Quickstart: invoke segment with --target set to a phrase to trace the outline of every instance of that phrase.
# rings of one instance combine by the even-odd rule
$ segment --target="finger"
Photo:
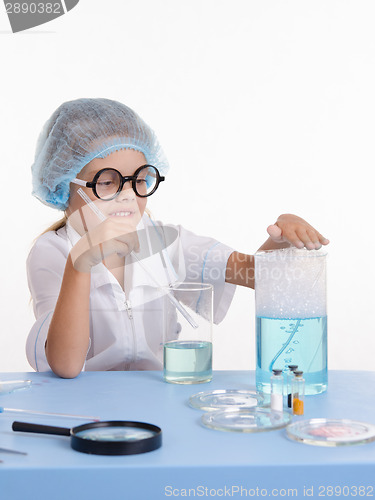
[[[322,245],[326,245],[330,243],[330,241],[319,233],[318,234],[318,238],[320,242]]]
[[[120,257],[126,257],[132,252],[128,249],[130,248],[126,248],[122,247],[123,248],[119,250],[115,253]]]
[[[308,232],[311,231],[314,233],[315,233],[317,239],[321,245],[325,245],[329,244],[329,240],[326,238],[321,234],[313,227],[310,224],[309,227]],[[314,240],[312,237],[312,241],[315,241],[315,237]],[[311,236],[310,237],[311,239]]]
[[[131,232],[133,233],[129,233],[116,237],[115,240],[116,241],[129,245],[130,251],[139,251],[139,241],[138,236],[136,232]]]
[[[90,272],[91,267],[97,264],[102,260],[102,254],[100,245],[95,245],[94,246],[88,233],[87,233],[72,247],[70,254],[73,265],[75,269],[81,272]]]
[[[305,247],[309,250],[315,249],[315,245],[311,240],[309,235],[306,229],[304,229],[299,228],[296,232],[298,237]]]
[[[304,244],[303,242],[298,235],[295,230],[288,230],[290,231],[285,231],[283,234],[283,241],[287,241],[288,242],[292,245],[300,249],[304,248]]]
[[[126,257],[128,255],[134,250],[135,246],[133,241],[129,240],[125,241],[115,240],[114,245],[115,252],[120,256],[122,257]]]
[[[282,230],[275,224],[274,224],[267,227],[267,231],[272,240],[276,242],[281,242],[283,241],[282,234]]]
[[[317,250],[320,249],[322,245],[321,244],[319,240],[318,232],[316,230],[312,229],[307,229],[307,234],[315,247],[313,248]]]

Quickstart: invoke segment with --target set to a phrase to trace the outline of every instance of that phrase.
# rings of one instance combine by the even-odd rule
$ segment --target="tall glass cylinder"
[[[270,376],[274,367],[281,368],[286,376],[288,365],[294,364],[305,373],[305,394],[317,394],[327,390],[327,323],[326,300],[326,252],[319,250],[311,250],[289,248],[269,251],[262,251],[255,254],[256,335],[256,378],[257,390],[270,394]],[[286,394],[287,385],[285,382],[284,386]]]

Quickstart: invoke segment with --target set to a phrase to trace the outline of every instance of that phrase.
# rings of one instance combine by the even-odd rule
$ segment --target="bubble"
[[[256,299],[256,311],[258,316],[274,318],[308,318],[326,316],[326,280],[325,253],[321,251],[309,251],[290,248],[268,252],[258,252],[255,257],[255,269],[256,285],[255,289]],[[295,325],[290,323],[290,327],[294,329]]]

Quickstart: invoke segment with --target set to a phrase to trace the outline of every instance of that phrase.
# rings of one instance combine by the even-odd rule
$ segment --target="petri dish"
[[[336,419],[314,418],[308,420],[298,421],[288,426],[286,430],[287,435],[290,439],[307,444],[321,446],[337,446],[361,444],[371,442],[375,440],[375,425],[347,419]]]
[[[254,407],[262,403],[264,399],[262,395],[255,392],[256,391],[224,389],[197,393],[189,398],[189,405],[194,408],[205,411],[211,411],[230,408],[249,408]]]
[[[234,408],[209,412],[202,415],[201,420],[204,426],[217,430],[224,431],[253,433],[280,429],[286,427],[292,420],[291,414],[284,412],[279,412],[271,410],[268,408],[255,407],[251,408]]]

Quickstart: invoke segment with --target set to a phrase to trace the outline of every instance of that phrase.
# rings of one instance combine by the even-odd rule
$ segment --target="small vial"
[[[299,416],[304,414],[304,405],[305,385],[305,381],[303,377],[303,372],[296,370],[294,373],[294,377],[292,381],[292,406],[293,414]]]
[[[287,404],[288,408],[292,408],[292,381],[294,377],[294,371],[298,369],[298,365],[288,365],[289,370],[287,373]]]
[[[271,386],[271,410],[279,411],[283,412],[283,381],[282,370],[278,369],[273,369],[273,373],[270,380]]]

